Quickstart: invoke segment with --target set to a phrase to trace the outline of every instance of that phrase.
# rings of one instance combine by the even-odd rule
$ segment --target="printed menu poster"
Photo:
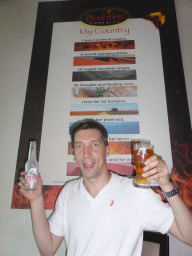
[[[80,21],[54,23],[53,28],[49,68],[40,151],[40,170],[45,185],[62,185],[67,181],[81,175],[72,153],[69,132],[74,123],[91,119],[101,122],[107,130],[109,135],[110,154],[107,160],[108,169],[121,175],[134,176],[132,146],[135,141],[147,140],[154,144],[154,151],[164,159],[171,169],[172,161],[168,120],[160,40],[159,29],[152,21],[138,18],[124,20],[124,22],[108,25],[87,25]],[[109,17],[113,15],[113,11],[108,10],[101,14]],[[163,140],[158,136],[163,134]]]
[[[30,202],[20,194],[18,185],[20,174],[24,169],[29,147],[29,142],[34,139],[37,144],[37,157],[40,167],[40,173],[43,179],[43,193],[45,205],[45,209],[54,209],[56,199],[61,189],[67,181],[78,178],[81,174],[74,158],[71,146],[70,130],[78,122],[89,120],[94,120],[103,124],[108,131],[110,151],[107,161],[108,170],[132,178],[135,174],[133,154],[134,143],[144,140],[153,143],[155,154],[165,160],[169,168],[172,180],[180,190],[180,195],[191,210],[192,208],[191,186],[192,178],[191,171],[188,167],[192,162],[190,138],[191,132],[191,127],[179,41],[175,10],[174,0],[168,6],[166,0],[156,1],[125,2],[121,0],[112,5],[110,0],[105,2],[105,8],[102,1],[67,1],[39,2],[31,61],[23,115],[16,167],[11,208],[16,209],[30,209]],[[162,196],[159,188],[156,183],[152,182],[152,188]]]

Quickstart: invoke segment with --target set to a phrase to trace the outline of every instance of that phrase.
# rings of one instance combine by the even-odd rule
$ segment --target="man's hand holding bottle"
[[[24,197],[26,197],[30,202],[31,204],[35,199],[40,198],[42,198],[43,197],[42,192],[42,184],[43,184],[41,176],[39,177],[38,178],[38,182],[37,180],[38,186],[38,188],[34,190],[26,190],[25,183],[26,185],[26,178],[25,180],[26,172],[22,171],[24,172],[21,172],[20,177],[20,182],[18,184],[20,188],[20,191]]]

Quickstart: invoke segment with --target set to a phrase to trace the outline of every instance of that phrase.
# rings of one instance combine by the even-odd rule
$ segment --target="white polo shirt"
[[[174,218],[172,211],[169,205],[162,202],[160,196],[150,189],[143,189],[135,188],[132,184],[132,180],[125,177],[118,176],[117,174],[112,173],[111,180],[100,192],[94,199],[84,187],[82,178],[67,183],[61,192],[57,200],[55,211],[49,222],[51,232],[56,235],[65,237],[67,248],[67,256],[141,256],[143,238],[143,230],[157,231],[165,234],[170,228]]]

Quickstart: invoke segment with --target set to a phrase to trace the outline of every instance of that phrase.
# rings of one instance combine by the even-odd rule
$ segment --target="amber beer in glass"
[[[154,147],[152,144],[148,143],[141,143],[143,142],[134,144],[134,159],[136,171],[136,176],[133,181],[133,185],[136,187],[145,188],[150,188],[150,187],[148,179],[149,178],[143,177],[142,178],[143,168],[145,166],[144,162],[150,157],[154,154]]]

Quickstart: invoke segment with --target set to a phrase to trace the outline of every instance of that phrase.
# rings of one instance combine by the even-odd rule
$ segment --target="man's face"
[[[74,141],[74,155],[77,163],[81,171],[83,178],[89,179],[93,179],[96,178],[101,175],[105,172],[107,172],[106,159],[106,158],[109,154],[109,146],[105,146],[100,131],[96,129],[88,129],[86,130],[80,130],[75,134]]]

